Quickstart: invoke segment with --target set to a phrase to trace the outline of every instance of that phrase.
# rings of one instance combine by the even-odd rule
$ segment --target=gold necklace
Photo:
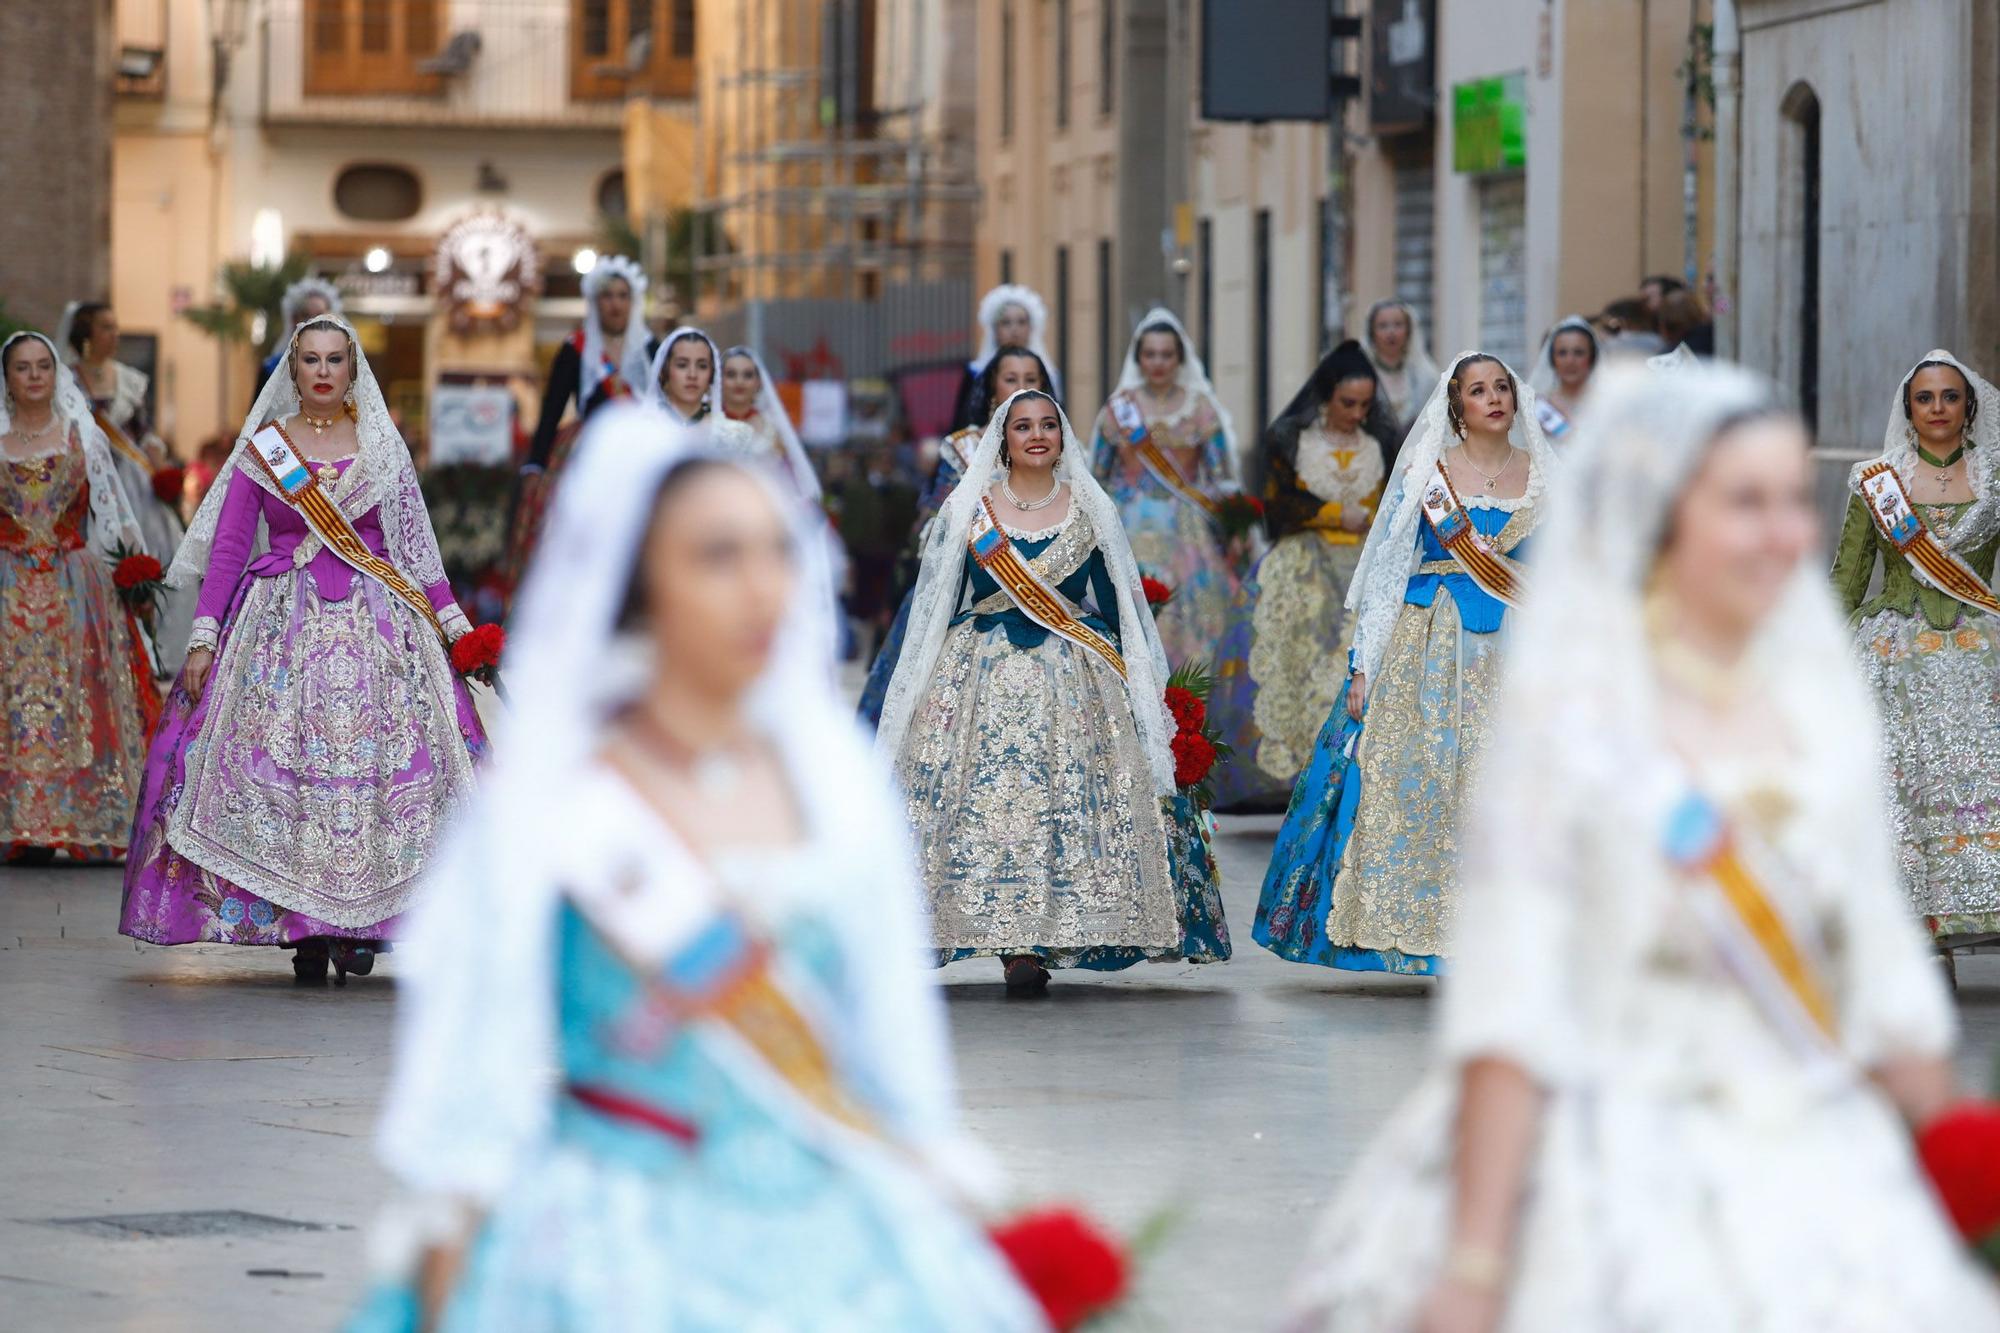
[[[1725,664],[1690,647],[1675,631],[1669,596],[1657,574],[1650,582],[1644,598],[1642,614],[1656,672],[1665,683],[1674,686],[1717,714],[1726,714],[1738,703],[1744,691],[1746,672],[1741,660]]]
[[[339,414],[324,420],[317,419],[301,407],[300,416],[303,421],[313,429],[316,437],[323,436],[328,430],[337,425],[341,418]]]

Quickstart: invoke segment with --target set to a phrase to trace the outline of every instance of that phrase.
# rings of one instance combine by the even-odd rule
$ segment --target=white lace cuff
[[[192,652],[199,649],[214,651],[219,642],[220,624],[216,617],[205,616],[194,619],[188,641],[188,651]]]
[[[454,642],[472,629],[469,619],[456,603],[439,613],[439,619],[448,640]]]

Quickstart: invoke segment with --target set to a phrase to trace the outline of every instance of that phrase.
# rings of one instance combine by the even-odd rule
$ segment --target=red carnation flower
[[[185,469],[178,466],[165,466],[152,473],[151,483],[154,494],[160,502],[171,505],[178,505],[182,499],[186,477]]]
[[[1070,1331],[1116,1304],[1127,1290],[1129,1259],[1120,1246],[1097,1229],[1088,1219],[1068,1209],[1052,1209],[1024,1215],[990,1231],[991,1238],[1008,1260],[1018,1279],[1038,1301],[1053,1329]]]
[[[1206,779],[1216,760],[1216,752],[1211,742],[1199,732],[1183,732],[1176,736],[1170,744],[1175,764],[1175,781],[1177,787],[1184,789],[1196,786]]]
[[[1181,733],[1198,733],[1204,728],[1206,719],[1205,702],[1191,691],[1181,686],[1171,685],[1165,689],[1165,701],[1176,722],[1177,731]]]
[[[161,580],[163,572],[160,562],[152,556],[143,554],[133,554],[124,557],[118,561],[114,573],[114,584],[120,591],[131,591]]]
[[[505,633],[499,625],[490,623],[476,627],[452,644],[451,657],[453,669],[463,676],[490,676],[499,665],[504,647]]]
[[[1148,606],[1156,610],[1171,600],[1175,592],[1173,587],[1147,574],[1141,580],[1143,593]]]
[[[1956,1228],[1973,1245],[2000,1261],[2000,1103],[1965,1101],[1934,1118],[1919,1134],[1917,1144],[1923,1165]]]

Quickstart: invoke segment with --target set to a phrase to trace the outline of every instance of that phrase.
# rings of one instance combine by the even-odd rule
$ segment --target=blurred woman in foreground
[[[1033,1330],[1040,1315],[946,1183],[959,1166],[941,1006],[919,968],[923,934],[904,838],[888,786],[830,687],[824,602],[796,567],[812,529],[775,475],[654,414],[617,407],[595,419],[556,501],[546,540],[520,602],[506,670],[516,699],[505,755],[472,818],[457,831],[409,935],[398,1060],[380,1138],[386,1163],[415,1197],[381,1247],[398,1280],[377,1291],[355,1328],[468,1330],[807,1329]]]
[[[2000,1299],[1962,1253],[1912,1154],[1912,1129],[1933,1125],[1953,1102],[1951,1009],[1897,891],[1865,694],[1815,569],[1812,473],[1805,434],[1764,382],[1737,370],[1695,369],[1672,375],[1609,370],[1581,424],[1514,642],[1471,833],[1452,976],[1445,987],[1440,1065],[1349,1177],[1290,1300],[1290,1329],[1486,1333],[1490,1330],[1792,1331],[2000,1328]]]

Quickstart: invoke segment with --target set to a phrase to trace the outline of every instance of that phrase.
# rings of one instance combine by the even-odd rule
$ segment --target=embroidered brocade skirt
[[[1174,587],[1174,596],[1155,618],[1169,664],[1175,668],[1193,661],[1214,662],[1240,582],[1208,517],[1149,478],[1113,491],[1139,570]]]
[[[161,945],[196,941],[285,946],[316,935],[379,939],[392,934],[448,817],[472,794],[474,763],[486,743],[473,703],[426,621],[372,579],[358,577],[345,601],[324,601],[307,570],[246,578],[226,619],[211,676],[198,704],[177,684],[150,753],[127,872],[120,932]]]
[[[112,860],[124,853],[145,760],[148,729],[158,716],[159,705],[138,628],[115,595],[111,578],[96,552],[50,546],[0,550],[0,698],[8,724],[0,754],[0,849],[51,846],[82,860]]]
[[[1334,946],[1373,952],[1378,970],[1436,973],[1455,917],[1461,803],[1471,784],[1488,726],[1487,710],[1497,688],[1504,631],[1485,635],[1464,631],[1450,589],[1440,586],[1431,606],[1403,606],[1376,679],[1370,683],[1366,719],[1356,760],[1361,784],[1354,825],[1332,891],[1326,934]]]
[[[1135,949],[1130,957],[1181,957],[1181,930],[1162,811],[1133,723],[1123,681],[1101,658],[1052,633],[1033,648],[1016,647],[1002,624],[983,631],[968,620],[952,628],[898,758],[897,775],[906,797],[940,960],[983,954],[1041,953],[1057,966],[1089,965],[1091,950]]]
[[[1234,753],[1214,784],[1218,808],[1283,803],[1312,758],[1316,739],[1334,705],[1344,698],[1353,624],[1343,605],[1361,550],[1359,543],[1331,543],[1314,531],[1289,534],[1262,558],[1234,601],[1230,627],[1217,653],[1208,714]]]
[[[1885,759],[1895,799],[1890,806],[1903,876],[1915,906],[1940,940],[1976,938],[2000,932],[2000,748],[1993,743],[2000,734],[2000,619],[1965,608],[1949,630],[1936,631],[1923,618],[1885,609],[1861,623],[1856,630],[1863,668],[1878,699],[1885,722]]]

